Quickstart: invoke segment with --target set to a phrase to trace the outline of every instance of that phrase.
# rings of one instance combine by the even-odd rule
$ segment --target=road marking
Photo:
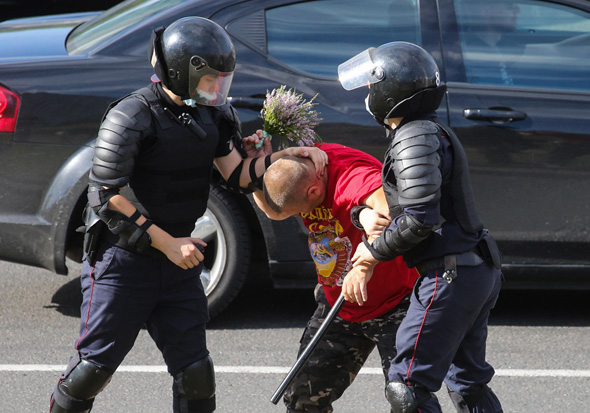
[[[497,369],[495,375],[498,377],[590,377],[590,370],[583,370],[519,369]],[[285,374],[289,372],[289,367],[283,367],[241,366],[215,366],[215,373],[222,373],[253,374]],[[65,369],[66,365],[55,365],[21,364],[23,365],[0,364],[0,372],[61,372]],[[118,368],[118,372],[160,373],[167,373],[166,366],[156,365],[123,365]],[[382,372],[380,368],[363,367],[359,374],[370,375],[381,375]]]

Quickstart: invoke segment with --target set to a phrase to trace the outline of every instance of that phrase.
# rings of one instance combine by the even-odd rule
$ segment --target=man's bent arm
[[[363,203],[371,208],[380,214],[385,217],[389,217],[389,208],[383,187],[379,187],[378,189],[374,191],[365,199]]]

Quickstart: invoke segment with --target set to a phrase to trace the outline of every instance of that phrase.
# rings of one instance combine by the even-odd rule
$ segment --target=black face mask
[[[367,96],[365,100],[365,108],[368,113],[374,118],[377,123],[383,126],[387,127],[387,126],[383,121],[379,120],[377,116],[371,111],[369,103],[369,96]]]

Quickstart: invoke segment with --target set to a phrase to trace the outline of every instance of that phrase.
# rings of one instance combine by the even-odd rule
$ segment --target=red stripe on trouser
[[[88,324],[89,317],[91,306],[92,301],[94,284],[94,280],[92,276],[95,268],[93,267],[90,273],[90,277],[92,278],[92,282],[90,294],[90,298],[88,304],[87,317],[86,315],[85,326],[86,330],[80,337],[75,346],[76,350],[78,349],[80,342],[83,338],[88,332],[89,331]]]
[[[413,355],[408,368],[406,378],[408,386],[411,385],[410,380],[410,371],[413,365],[414,360],[416,355],[418,343],[428,312],[434,301],[435,296],[437,291],[438,277],[438,270],[435,275],[435,285],[432,297],[429,304],[424,313],[423,319],[420,328],[415,342]]]

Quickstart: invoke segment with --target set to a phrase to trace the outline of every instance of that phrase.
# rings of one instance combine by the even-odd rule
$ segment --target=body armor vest
[[[453,177],[449,185],[452,200],[448,200],[448,195],[444,196],[441,202],[452,202],[453,217],[442,216],[440,220],[457,221],[462,229],[468,233],[476,233],[484,228],[483,224],[477,212],[470,182],[467,159],[462,145],[457,137],[450,128],[445,128],[435,122],[438,129],[444,131],[450,141],[453,152]],[[388,150],[384,161],[382,175],[383,188],[387,198],[392,219],[403,211],[399,206],[399,198],[396,185],[395,175],[392,167],[393,161],[392,151]],[[406,124],[396,131],[396,136],[403,130],[406,134],[421,122],[432,122],[424,120],[417,120]],[[441,144],[439,148],[439,155],[443,157]],[[391,143],[390,148],[395,144],[395,136]]]
[[[471,185],[467,158],[463,146],[451,128],[446,128],[439,124],[436,125],[444,131],[446,136],[450,139],[453,151],[453,180],[451,185],[452,191],[453,202],[456,218],[463,230],[469,233],[475,233],[483,229],[484,225],[477,211]]]
[[[151,130],[142,139],[129,184],[121,190],[121,194],[131,201],[141,213],[173,236],[188,236],[192,231],[195,222],[206,210],[214,158],[219,139],[218,127],[214,123],[211,112],[205,107],[192,108],[184,107],[180,109],[190,115],[202,133],[195,133],[195,129],[187,126],[168,108],[163,106],[162,102],[150,88],[144,88],[134,93],[148,101],[152,117]]]

